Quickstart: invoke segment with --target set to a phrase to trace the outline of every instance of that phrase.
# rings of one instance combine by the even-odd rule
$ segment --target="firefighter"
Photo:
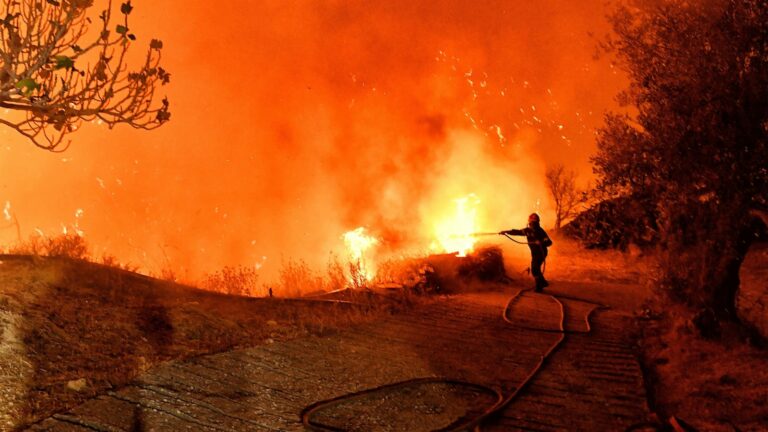
[[[508,235],[525,236],[531,252],[531,273],[535,280],[535,286],[534,291],[539,292],[549,285],[543,275],[542,268],[548,253],[548,249],[553,243],[547,234],[540,226],[540,216],[536,213],[532,213],[528,219],[528,227],[521,229],[513,229],[499,232],[500,235]]]

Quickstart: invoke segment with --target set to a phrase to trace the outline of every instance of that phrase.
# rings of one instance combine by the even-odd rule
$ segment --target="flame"
[[[367,266],[365,258],[366,252],[379,243],[377,238],[367,234],[364,227],[359,227],[355,229],[344,233],[342,237],[345,243],[348,255],[351,261],[359,273],[369,281],[373,278],[374,272]]]
[[[477,232],[477,208],[480,203],[480,199],[474,193],[454,200],[455,206],[455,210],[453,214],[435,224],[435,234],[438,242],[443,252],[451,253],[455,252],[458,256],[462,257],[473,251],[476,238],[473,233]],[[433,244],[433,249],[438,247]]]

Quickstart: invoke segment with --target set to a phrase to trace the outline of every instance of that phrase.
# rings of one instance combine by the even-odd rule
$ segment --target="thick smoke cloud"
[[[483,2],[467,1],[414,2],[234,0],[212,9],[210,1],[143,1],[135,1],[135,51],[143,51],[151,36],[164,40],[164,63],[171,72],[172,122],[152,133],[86,125],[66,154],[44,154],[5,130],[0,155],[0,206],[8,201],[25,237],[37,228],[49,234],[76,223],[99,253],[110,253],[155,272],[167,266],[189,280],[227,264],[263,265],[266,279],[275,274],[281,259],[297,258],[322,267],[331,251],[342,252],[341,233],[362,225],[382,238],[382,248],[392,251],[429,245],[434,220],[452,208],[454,199],[474,192],[479,198],[482,229],[497,230],[523,224],[530,210],[542,211],[545,224],[553,219],[542,175],[547,164],[562,163],[579,170],[583,181],[590,179],[588,158],[594,147],[593,131],[624,81],[605,60],[593,61],[596,39],[607,31],[602,1]],[[16,239],[16,230],[4,218],[0,222],[0,240],[6,244]]]

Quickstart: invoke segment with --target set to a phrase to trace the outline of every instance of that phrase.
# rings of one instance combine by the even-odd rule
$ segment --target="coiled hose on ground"
[[[524,379],[511,393],[504,395],[498,390],[480,384],[439,377],[420,378],[403,381],[372,388],[326,400],[316,402],[304,408],[300,415],[302,423],[309,430],[321,432],[333,431],[340,432],[346,430],[314,421],[311,417],[318,411],[332,407],[346,401],[384,390],[395,390],[416,384],[433,383],[442,383],[470,388],[494,395],[497,400],[479,415],[474,418],[438,430],[433,432],[454,432],[472,430],[479,432],[483,422],[502,410],[518,397],[545,365],[547,361],[562,345],[566,339],[566,334],[585,334],[591,332],[590,318],[593,312],[608,307],[601,304],[581,299],[563,296],[559,297],[580,301],[593,305],[584,317],[586,325],[586,330],[569,330],[565,328],[565,322],[566,316],[565,307],[557,296],[548,294],[536,294],[549,297],[559,306],[560,316],[557,328],[551,329],[519,325],[508,316],[511,306],[529,290],[520,290],[510,298],[505,307],[502,316],[505,322],[518,328],[526,330],[560,334],[557,341],[541,356],[535,367],[531,369]]]

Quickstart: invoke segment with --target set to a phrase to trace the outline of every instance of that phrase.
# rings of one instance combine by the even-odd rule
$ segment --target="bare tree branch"
[[[577,207],[582,201],[583,194],[576,186],[575,180],[576,176],[575,172],[571,170],[565,170],[564,166],[560,164],[547,168],[545,175],[548,187],[555,203],[556,216],[555,229],[559,230],[562,224],[577,214]]]
[[[150,130],[158,127],[170,119],[169,103],[166,98],[157,101],[156,90],[170,81],[170,74],[160,66],[162,41],[152,39],[144,61],[139,69],[131,71],[126,63],[127,52],[136,37],[130,30],[128,18],[133,8],[129,0],[120,5],[121,22],[112,29],[110,22],[113,14],[112,2],[98,15],[96,28],[91,28],[95,21],[87,15],[95,0],[3,0],[0,7],[0,106],[15,113],[10,115],[13,119],[0,119],[0,124],[11,128],[27,138],[36,146],[49,151],[63,151],[70,145],[65,136],[79,128],[84,121],[101,120],[111,128],[118,124],[127,124],[135,128]]]

